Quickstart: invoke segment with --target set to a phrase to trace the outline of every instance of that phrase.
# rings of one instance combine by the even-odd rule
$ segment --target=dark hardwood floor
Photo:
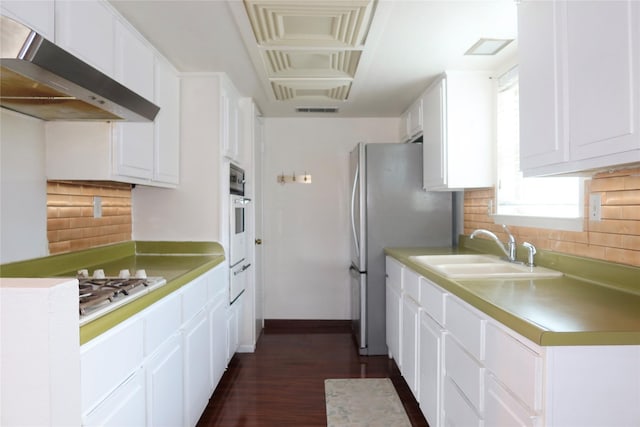
[[[311,322],[272,322],[266,324],[263,333],[259,339],[255,353],[239,353],[234,356],[197,426],[298,426],[303,427],[326,426],[326,413],[324,393],[324,380],[331,378],[374,378],[389,377],[395,386],[413,426],[428,426],[394,361],[385,356],[359,356],[346,322],[317,323]]]

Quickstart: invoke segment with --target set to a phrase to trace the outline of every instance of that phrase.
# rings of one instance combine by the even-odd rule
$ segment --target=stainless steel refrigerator
[[[437,247],[450,246],[453,241],[453,197],[451,192],[427,192],[422,189],[422,144],[378,143],[365,144],[360,142],[350,154],[351,201],[351,316],[353,329],[361,355],[376,355],[387,354],[385,323],[385,247]]]

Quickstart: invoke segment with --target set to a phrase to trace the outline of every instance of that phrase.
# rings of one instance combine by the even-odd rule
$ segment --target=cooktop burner
[[[96,270],[90,279],[86,270],[80,270],[78,274],[79,288],[79,308],[81,325],[107,313],[122,305],[127,303],[166,283],[165,279],[158,277],[147,277],[143,269],[136,272],[136,277],[131,277],[126,269],[120,272],[120,277],[105,277],[102,270]]]

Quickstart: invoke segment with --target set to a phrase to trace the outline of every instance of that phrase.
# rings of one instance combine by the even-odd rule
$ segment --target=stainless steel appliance
[[[354,334],[358,343],[360,354],[367,355],[387,354],[385,322],[385,247],[436,247],[451,246],[453,239],[453,198],[450,192],[427,192],[422,189],[422,144],[377,143],[371,144],[359,143],[350,154],[351,210],[351,316]]]
[[[230,164],[230,240],[229,255],[230,274],[229,297],[232,304],[245,290],[247,278],[245,272],[251,265],[246,261],[247,256],[246,209],[250,203],[250,199],[244,197],[244,190],[245,178],[244,171],[236,165]]]
[[[124,86],[46,39],[41,35],[20,23],[4,16],[0,16],[0,58],[1,70],[0,75],[2,90],[0,101],[2,107],[45,120],[82,120],[105,121],[119,120],[136,121],[153,121],[160,108]]]
[[[167,283],[163,277],[147,277],[145,270],[138,270],[132,278],[128,270],[122,270],[118,277],[105,277],[102,269],[94,270],[93,277],[88,277],[88,270],[82,270],[78,271],[80,325],[87,323],[125,304],[129,303],[155,289]]]

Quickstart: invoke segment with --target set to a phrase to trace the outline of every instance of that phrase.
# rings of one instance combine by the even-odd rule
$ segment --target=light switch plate
[[[589,220],[594,221],[601,221],[601,194],[590,194],[589,201]]]

